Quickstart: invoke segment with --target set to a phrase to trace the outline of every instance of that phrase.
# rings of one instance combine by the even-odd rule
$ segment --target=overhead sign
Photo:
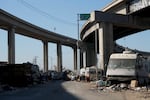
[[[80,20],[88,20],[90,18],[90,14],[80,14]]]
[[[130,3],[129,10],[130,8],[130,13],[137,11],[148,6],[150,6],[150,0],[132,0]]]

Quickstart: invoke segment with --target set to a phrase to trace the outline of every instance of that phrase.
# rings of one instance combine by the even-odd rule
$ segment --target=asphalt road
[[[64,81],[66,82],[60,81],[49,81],[48,83],[44,84],[37,85],[30,87],[28,87],[11,91],[7,91],[7,92],[0,93],[0,100],[150,100],[150,97],[146,98],[142,97],[144,95],[139,95],[140,93],[124,92],[116,92],[118,93],[110,92],[99,92],[95,89],[92,89],[89,83],[80,82],[70,81]]]

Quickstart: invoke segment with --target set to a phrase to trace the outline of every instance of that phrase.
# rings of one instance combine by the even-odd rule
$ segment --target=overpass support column
[[[74,49],[74,70],[78,71],[77,70],[77,48],[76,47],[72,49]]]
[[[83,52],[80,48],[80,69],[83,68]]]
[[[99,46],[100,60],[100,67],[104,70],[104,74],[106,74],[107,67],[106,66],[108,63],[109,57],[110,55],[113,51],[113,44],[114,46],[113,41],[113,25],[110,23],[102,22],[101,24],[100,22],[99,35]]]
[[[8,31],[8,63],[11,64],[15,64],[15,27],[11,27]]]
[[[90,47],[88,47],[90,48],[86,50],[86,67],[95,66],[96,66],[97,61],[96,52],[95,54],[95,49]]]
[[[44,58],[44,72],[47,72],[48,70],[48,42],[47,41],[43,41],[43,46]]]
[[[57,43],[57,71],[60,72],[62,71],[62,47],[60,43]]]

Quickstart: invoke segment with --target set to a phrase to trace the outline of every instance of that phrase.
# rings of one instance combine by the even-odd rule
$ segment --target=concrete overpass
[[[43,48],[44,54],[43,52],[44,58],[44,70],[45,72],[48,71],[48,42],[52,42],[57,44],[57,63],[58,71],[62,71],[62,47],[60,46],[65,45],[73,48],[74,52],[74,68],[76,71],[77,67],[77,44],[76,46],[77,40],[72,38],[55,33],[39,27],[32,24],[14,16],[1,9],[0,10],[0,28],[5,30],[8,31],[8,63],[13,64],[15,63],[15,33],[19,34],[36,39],[41,40],[43,43]]]
[[[83,43],[81,44],[80,48],[83,49],[81,53],[81,60],[83,60],[83,53],[87,54],[86,55],[86,65],[84,66],[89,66],[96,65],[97,63],[97,53],[99,53],[100,57],[100,65],[103,70],[106,70],[106,66],[105,66],[108,62],[109,57],[111,53],[113,53],[115,49],[114,44],[115,41],[125,36],[149,29],[150,29],[150,14],[148,14],[150,10],[150,1],[148,0],[113,0],[112,3],[111,3],[105,7],[100,11],[96,11],[92,12],[90,17],[88,21],[84,24],[81,30],[80,35],[81,39]],[[83,66],[83,63],[81,63],[80,66]],[[90,46],[92,48],[87,48]],[[83,47],[84,45],[84,49]]]

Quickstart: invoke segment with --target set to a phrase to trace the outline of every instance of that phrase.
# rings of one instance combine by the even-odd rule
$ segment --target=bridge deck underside
[[[132,34],[135,33],[142,31],[144,30],[140,29],[135,29],[126,27],[122,27],[114,26],[113,30],[114,28],[113,32],[114,34],[113,39],[116,40],[121,38]]]
[[[143,31],[142,29],[134,29],[136,28],[132,29],[134,28],[125,27],[113,26],[113,35],[114,33],[113,39],[114,41],[121,38],[132,34],[135,33]],[[91,34],[87,36],[83,41],[90,42],[91,43],[95,41],[95,31],[91,33],[89,33]],[[98,32],[97,31],[97,33],[98,33]],[[98,40],[98,39],[97,38],[97,40]]]
[[[132,15],[143,17],[150,17],[150,12],[149,14],[150,10],[150,6],[149,6],[147,7],[146,7],[142,9],[141,9],[138,11],[131,13],[129,14]]]

